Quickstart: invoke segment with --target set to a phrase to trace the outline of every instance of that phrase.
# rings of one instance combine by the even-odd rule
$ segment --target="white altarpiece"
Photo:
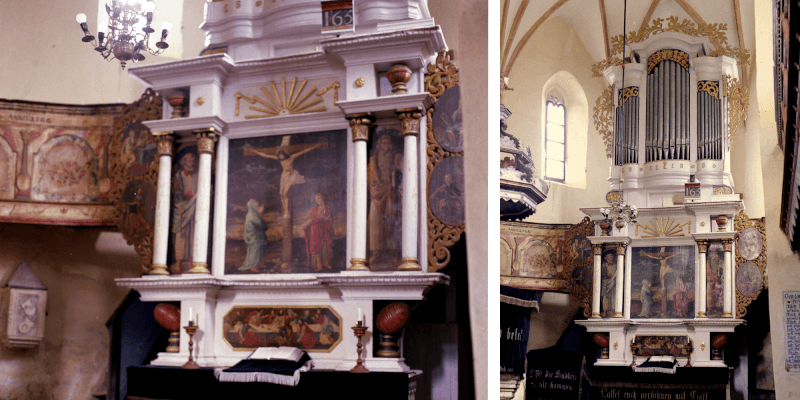
[[[380,336],[373,320],[375,300],[419,301],[435,285],[450,283],[448,275],[427,272],[427,201],[420,193],[426,186],[426,112],[433,102],[424,85],[425,69],[446,46],[440,28],[434,25],[423,2],[412,0],[355,2],[356,32],[324,37],[320,32],[319,1],[264,2],[262,7],[231,8],[220,2],[208,3],[204,25],[212,55],[130,69],[130,73],[149,84],[169,101],[163,113],[174,118],[144,122],[159,139],[158,157],[160,168],[152,271],[141,278],[118,279],[117,284],[139,290],[142,301],[180,301],[182,326],[188,325],[190,308],[199,327],[194,339],[194,358],[200,366],[230,366],[249,355],[226,340],[225,316],[237,307],[330,309],[341,324],[336,328],[342,340],[325,349],[308,351],[318,369],[350,370],[357,363],[356,339],[351,328],[361,316],[369,330],[362,340],[364,365],[372,371],[411,371],[402,358],[376,357],[371,349]],[[398,263],[389,270],[371,270],[368,242],[368,147],[376,130],[395,128],[402,137],[396,163],[403,189],[398,191]],[[175,147],[196,142],[198,155],[197,174],[191,268],[175,275],[168,272],[169,235],[177,220],[170,213],[171,166]],[[257,178],[266,177],[269,187],[259,189],[266,200],[245,201],[233,194],[252,182],[234,180],[239,170],[229,170],[238,157],[277,160],[281,168],[265,169]],[[325,256],[309,247],[310,208],[326,215],[330,204],[334,228],[329,229]],[[179,353],[161,353],[152,364],[180,366],[188,359],[188,335],[182,329]],[[408,72],[404,90],[393,91],[386,72],[398,64]],[[329,156],[313,159],[332,162],[315,167],[319,175],[309,175],[308,162],[299,156],[314,149]],[[269,247],[265,242],[281,242],[272,263],[249,263]],[[241,226],[247,227],[249,218],[258,229],[259,220],[266,225],[266,234],[242,234]],[[270,144],[262,148],[237,145],[262,138]],[[238,262],[231,263],[233,239],[241,243]],[[299,213],[293,205],[300,201],[314,205]],[[239,212],[239,230],[231,228],[232,213]],[[264,201],[279,205],[264,212]],[[274,240],[286,231],[290,240]],[[252,207],[255,217],[241,216]],[[319,198],[309,185],[317,184]],[[305,235],[307,247],[299,249]]]
[[[611,191],[605,197],[611,208],[581,208],[595,224],[594,236],[588,237],[594,249],[590,284],[583,282],[589,294],[583,302],[588,319],[575,321],[593,334],[602,351],[596,366],[626,366],[640,363],[659,351],[678,356],[678,366],[727,367],[718,353],[711,355],[726,341],[719,336],[732,333],[742,321],[746,305],[760,293],[766,264],[762,246],[744,259],[736,245],[742,231],[752,224],[745,216],[742,198],[733,192],[730,150],[742,110],[737,64],[715,40],[678,30],[664,32],[653,35],[645,34],[631,38],[624,70],[620,65],[609,66],[602,74],[610,85],[597,107],[608,106],[605,120],[595,119],[607,142],[607,154],[611,159],[609,182]],[[746,260],[758,260],[749,275],[740,272]],[[763,238],[763,229],[753,237]]]

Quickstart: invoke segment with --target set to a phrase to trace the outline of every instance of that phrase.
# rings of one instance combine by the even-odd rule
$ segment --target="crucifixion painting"
[[[632,289],[631,314],[641,318],[693,318],[694,308],[694,290],[695,262],[694,246],[665,246],[661,247],[643,247],[635,248],[632,253]],[[659,304],[659,308],[650,308],[655,304]]]
[[[226,244],[226,273],[236,274],[269,273],[325,272],[345,269],[346,205],[346,135],[345,130],[313,133],[249,138],[231,140],[229,150],[228,206]]]

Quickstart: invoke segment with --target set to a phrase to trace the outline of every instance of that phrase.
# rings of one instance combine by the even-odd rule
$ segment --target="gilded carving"
[[[620,89],[618,95],[618,106],[621,106],[625,102],[631,97],[638,97],[639,93],[639,87],[628,87],[624,89],[624,90]]]
[[[622,53],[624,43],[630,44],[642,41],[656,34],[664,32],[677,32],[693,36],[704,36],[708,38],[715,49],[708,56],[715,56],[724,55],[738,59],[740,65],[748,65],[750,56],[748,50],[729,46],[726,32],[728,24],[696,24],[687,18],[679,22],[679,18],[675,15],[665,19],[657,18],[641,26],[639,30],[628,32],[627,37],[620,35],[612,37],[610,41],[610,55],[607,59],[594,64],[592,70],[594,77],[602,77],[602,71],[611,65],[622,65],[622,60],[615,55]],[[667,27],[662,23],[667,22]]]
[[[733,189],[729,186],[715,186],[713,187],[714,193],[714,195],[728,195],[733,194]]]
[[[208,129],[194,131],[197,139],[198,154],[213,154],[214,150],[214,143],[216,139],[215,131],[212,127]]]
[[[719,100],[719,82],[715,81],[698,81],[698,92],[706,92],[715,99]]]
[[[597,99],[593,111],[594,111],[593,118],[594,124],[605,145],[606,149],[607,158],[610,158],[611,154],[611,133],[613,109],[613,88],[610,84],[601,94]]]
[[[366,259],[356,258],[352,258],[351,261],[351,266],[346,269],[349,270],[354,270],[369,271],[368,262]]]
[[[110,146],[111,174],[115,184],[109,193],[109,200],[114,205],[113,218],[118,229],[122,234],[128,244],[133,245],[135,250],[142,258],[143,273],[147,273],[151,270],[154,215],[158,163],[153,160],[143,163],[136,160],[132,163],[128,158],[131,153],[139,154],[133,150],[141,149],[143,155],[150,146],[158,148],[148,129],[140,121],[162,119],[162,99],[153,89],[147,89],[137,101],[125,107],[114,126],[114,138]],[[144,136],[142,144],[137,141],[133,144],[129,144],[130,139]]]
[[[173,153],[173,148],[174,136],[168,132],[164,134],[157,136],[157,150],[156,155],[160,157],[164,155],[172,157]]]
[[[453,156],[462,156],[463,152],[448,151],[439,142],[434,135],[433,122],[433,116],[437,100],[448,89],[459,85],[458,71],[449,53],[443,51],[438,54],[435,62],[427,66],[427,71],[425,75],[425,88],[432,98],[435,106],[427,110],[427,166],[428,176],[427,181],[429,182],[436,166],[447,158]],[[428,243],[428,250],[429,272],[435,272],[448,265],[450,261],[450,252],[449,248],[459,241],[464,231],[464,224],[454,226],[443,223],[434,214],[429,202],[427,207]]]
[[[330,90],[333,89],[333,104],[335,107],[338,103],[338,89],[340,85],[338,81],[335,81],[315,95],[319,98]],[[362,87],[363,85],[363,78],[362,80]]]
[[[680,65],[687,71],[689,66],[688,60],[689,62],[688,54],[679,50],[675,50],[669,49],[659,51],[651,55],[648,59],[648,74],[651,73],[655,66],[664,61],[673,61]]]
[[[410,135],[415,136],[419,136],[420,128],[420,121],[422,114],[422,109],[413,109],[411,110],[398,110],[398,118],[400,119],[402,128],[402,135],[405,136]]]
[[[733,240],[731,239],[722,239],[721,241],[722,243],[724,253],[725,252],[731,252],[732,250],[732,246]]]
[[[351,127],[352,137],[352,142],[361,141],[367,141],[369,136],[369,129],[372,123],[373,119],[372,117],[366,114],[353,114],[347,116],[347,118]]]
[[[262,86],[260,91],[267,97],[263,98],[256,96],[248,97],[239,92],[235,92],[235,116],[240,116],[240,99],[254,105],[247,108],[256,112],[258,114],[244,115],[245,119],[266,118],[287,115],[327,111],[321,96],[330,89],[334,88],[334,106],[338,100],[338,82],[334,82],[318,94],[316,87],[306,90],[307,79],[303,79],[298,86],[298,78],[293,76],[291,84],[287,86],[286,78],[281,78],[280,88],[274,81],[270,82],[271,91]],[[314,99],[309,98],[316,94]]]
[[[758,297],[763,289],[768,286],[766,273],[767,263],[766,223],[764,218],[751,219],[741,210],[734,218],[734,229],[737,233],[736,240],[735,268],[734,272],[736,293],[736,317],[741,318],[746,314],[748,305]]]
[[[708,247],[708,241],[706,240],[698,240],[697,243],[699,253],[707,253]]]
[[[583,315],[587,317],[591,316],[592,278],[594,262],[594,257],[582,257],[579,251],[575,251],[574,246],[590,236],[594,236],[595,223],[586,216],[580,223],[575,225],[565,233],[565,238],[561,252],[564,258],[564,268],[563,275],[566,279],[569,292],[572,297],[578,300],[583,310]],[[596,243],[591,244],[593,256],[602,255],[603,248],[602,244]]]
[[[665,218],[660,216],[658,219],[651,219],[647,225],[636,224],[636,235],[638,235],[638,228],[643,228],[642,238],[663,237],[661,236],[669,237],[684,236],[683,227],[690,227],[690,221],[687,221],[681,224],[669,217]],[[690,233],[690,228],[687,228],[687,233]]]
[[[748,89],[741,84],[737,78],[728,79],[728,98],[729,108],[728,137],[728,150],[732,146],[735,133],[739,126],[743,125],[747,117],[749,105],[749,100]]]
[[[616,252],[618,256],[620,255],[624,255],[627,248],[627,244],[625,243],[616,243]]]
[[[623,199],[623,192],[621,191],[608,191],[606,197],[606,202],[610,204],[615,203],[613,202],[622,203]]]

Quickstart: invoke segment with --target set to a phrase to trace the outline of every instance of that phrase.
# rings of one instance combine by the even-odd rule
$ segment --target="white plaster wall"
[[[543,90],[548,80],[563,70],[572,75],[585,93],[589,119],[581,122],[589,129],[585,141],[569,136],[567,141],[576,145],[574,150],[584,152],[581,157],[570,157],[570,149],[567,160],[568,180],[566,184],[552,183],[547,200],[538,206],[536,213],[526,220],[530,222],[551,223],[578,223],[584,217],[578,208],[604,205],[604,195],[609,190],[608,177],[610,161],[606,156],[605,147],[591,120],[592,111],[595,101],[607,85],[603,78],[591,78],[591,66],[594,62],[572,26],[560,17],[553,17],[541,25],[533,35],[515,63],[509,77],[511,90],[503,93],[503,102],[513,113],[507,122],[509,133],[520,139],[524,145],[530,146],[535,164],[541,177],[543,170],[541,149],[543,141],[542,121],[543,115]],[[583,174],[583,179],[569,179],[570,175]],[[583,185],[574,183],[584,181]],[[580,162],[585,157],[585,164]]]
[[[86,13],[90,31],[96,35],[98,6],[98,0],[47,1],[43,0],[0,2],[0,47],[5,55],[0,58],[0,98],[72,104],[127,103],[137,100],[146,87],[119,67],[119,61],[106,62],[93,49],[91,45],[81,41],[83,34],[74,17],[79,13]],[[184,0],[183,22],[173,21],[173,31],[182,29],[183,58],[196,56],[203,49],[203,34],[198,28],[203,19],[204,0]],[[170,59],[163,56],[149,56],[142,64],[163,62]]]

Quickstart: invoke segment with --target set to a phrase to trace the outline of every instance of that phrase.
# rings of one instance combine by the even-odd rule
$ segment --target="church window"
[[[546,109],[545,140],[545,179],[564,183],[565,179],[566,147],[566,110],[564,105],[558,102],[548,99]]]

